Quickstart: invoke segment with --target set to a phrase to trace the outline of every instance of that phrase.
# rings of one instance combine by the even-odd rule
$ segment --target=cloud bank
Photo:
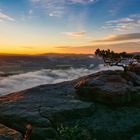
[[[100,40],[96,40],[92,42],[99,43],[112,42],[120,41],[124,41],[133,40],[140,39],[140,33],[129,33],[131,34],[126,34],[112,35]]]
[[[76,79],[82,76],[91,74],[92,73],[99,72],[97,71],[112,69],[112,70],[117,69],[122,69],[118,67],[105,67],[102,65],[101,65],[96,69],[86,69],[82,68],[76,69],[73,68],[65,70],[56,70],[46,69],[34,72],[30,72],[23,74],[11,76],[3,79],[1,77],[0,82],[0,96],[9,94],[10,93],[23,90],[37,86],[45,84],[53,84],[65,81],[67,81],[71,80]]]
[[[140,41],[138,40],[130,40],[132,41],[120,42],[114,41],[107,43],[109,42],[100,42],[94,43],[94,41],[91,42],[93,43],[88,45],[70,46],[58,46],[55,48],[60,50],[58,51],[70,52],[74,52],[81,53],[85,52],[90,54],[96,52],[94,51],[98,48],[103,49],[110,49],[116,52],[123,52],[127,50],[127,52],[131,53],[134,52],[140,52]]]
[[[134,14],[136,15],[130,15],[127,17],[122,18],[118,19],[111,20],[106,22],[105,24],[106,25],[101,28],[105,29],[111,29],[117,31],[133,31],[131,30],[135,31],[140,28],[140,15],[138,14]]]

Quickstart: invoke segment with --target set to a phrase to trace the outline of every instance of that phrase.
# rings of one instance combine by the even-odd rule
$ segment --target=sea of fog
[[[11,76],[4,78],[0,78],[0,96],[6,95],[10,93],[19,91],[31,88],[37,86],[45,84],[53,84],[65,81],[67,81],[79,78],[80,77],[91,74],[91,73],[95,73],[99,71],[106,70],[122,70],[122,68],[116,66],[110,67],[106,67],[102,65],[99,65],[96,69],[92,69],[78,68],[73,68],[62,70],[58,69],[60,70],[43,69],[38,71],[32,72],[30,72],[22,74]]]

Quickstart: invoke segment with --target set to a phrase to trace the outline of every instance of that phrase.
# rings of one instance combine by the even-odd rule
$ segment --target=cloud
[[[60,4],[62,2],[66,3],[70,3],[77,4],[75,3],[83,4],[94,3],[98,1],[99,0],[59,0]],[[50,0],[31,0],[31,2],[35,3],[42,2],[46,2],[44,1],[48,2]],[[51,0],[54,1],[59,1],[57,0]]]
[[[126,34],[112,35],[100,40],[96,40],[92,42],[99,43],[111,42],[122,41],[127,41],[131,40],[140,39],[140,33],[129,33],[131,34]]]
[[[0,79],[0,96],[9,94],[10,93],[19,91],[34,87],[45,84],[53,84],[71,80],[76,79],[82,76],[89,75],[89,74],[99,72],[97,71],[112,69],[112,70],[117,69],[121,69],[117,67],[108,67],[100,66],[96,69],[92,69],[80,68],[75,69],[73,68],[65,70],[57,70],[47,69],[34,72],[28,72],[28,73],[11,76],[8,77],[3,79]]]
[[[33,3],[34,4],[38,7],[39,7],[45,11],[49,16],[61,17],[63,14],[65,2],[64,0],[58,0],[60,1],[56,0],[31,0]]]
[[[42,0],[32,0],[30,1],[35,3],[37,2],[40,2]]]
[[[134,21],[134,19],[127,17],[125,18],[121,18],[117,20],[112,20],[105,22],[108,24],[115,23],[126,22],[130,22]]]
[[[139,17],[136,13],[136,15],[131,15],[128,17],[126,17],[118,19],[108,21],[104,24],[106,25],[101,28],[105,29],[111,29],[117,31],[130,31],[134,30],[132,31],[139,29],[140,27],[140,15]]]
[[[110,49],[116,52],[123,52],[127,50],[127,52],[139,52],[140,48],[140,42],[139,40],[135,40],[135,41],[132,40],[128,42],[116,42],[108,43],[102,42],[98,43],[97,41],[97,43],[93,43],[88,45],[74,46],[59,46],[55,48],[58,49],[65,51],[63,52],[71,52],[84,53],[90,53],[88,54],[94,53],[94,52],[97,48],[104,49]],[[79,51],[80,49],[80,52]]]
[[[84,31],[80,31],[82,32],[64,32],[65,35],[72,37],[81,37],[85,35],[87,33]]]
[[[77,3],[82,4],[86,4],[93,3],[97,2],[97,0],[69,0],[70,2],[76,4]]]
[[[54,17],[52,16],[56,17],[60,17],[64,14],[66,10],[66,6],[73,4],[80,4],[84,5],[88,4],[92,4],[98,1],[99,0],[30,0],[32,3],[38,7],[40,7],[47,12],[48,15]]]
[[[0,21],[14,21],[16,20],[11,17],[5,14],[0,11]]]
[[[63,12],[58,10],[59,11],[53,11],[49,13],[49,16],[52,17],[61,17],[63,14]]]

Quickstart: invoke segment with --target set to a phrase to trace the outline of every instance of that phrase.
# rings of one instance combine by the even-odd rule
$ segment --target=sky
[[[0,53],[32,54],[51,53],[94,53],[95,49],[99,48],[102,49],[111,49],[118,52],[122,51],[133,52],[140,52],[140,0],[0,0]]]

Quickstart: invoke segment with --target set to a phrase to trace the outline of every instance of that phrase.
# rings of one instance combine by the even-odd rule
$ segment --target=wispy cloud
[[[116,20],[112,20],[105,22],[109,24],[116,23],[124,22],[125,23],[134,21],[134,19],[127,17],[125,18],[121,18]]]
[[[81,37],[85,35],[87,33],[84,31],[80,31],[82,32],[66,32],[62,33],[64,34],[71,37]]]
[[[15,21],[15,19],[5,14],[0,11],[0,19],[1,23],[3,21]]]
[[[39,7],[45,11],[49,16],[61,17],[63,14],[65,2],[64,0],[58,0],[60,1],[56,0],[31,0],[33,3],[34,4],[38,7]]]
[[[47,14],[51,17],[61,17],[63,15],[63,11],[58,11],[60,10],[56,11],[53,11]]]
[[[98,1],[99,0],[69,0],[69,2],[74,3],[85,4],[94,3]]]
[[[127,50],[127,52],[139,52],[140,48],[140,42],[139,40],[135,40],[135,41],[132,40],[128,42],[119,42],[115,41],[117,42],[113,41],[115,42],[112,41],[112,43],[107,43],[103,42],[99,43],[94,43],[91,45],[92,44],[87,45],[77,46],[59,46],[55,48],[61,50],[62,50],[66,52],[66,51],[68,52],[72,52],[85,53],[85,52],[90,54],[93,53],[94,53],[94,52],[97,48],[104,49],[110,49],[115,51],[116,52],[122,52]],[[80,51],[80,52],[77,51],[81,50]]]
[[[133,40],[140,39],[140,33],[133,33],[129,34],[126,34],[112,35],[100,40],[96,40],[92,42],[99,43],[112,42],[120,41],[124,41]]]
[[[118,19],[111,20],[106,22],[105,25],[104,27],[103,25],[103,29],[111,29],[117,31],[129,31],[138,30],[136,29],[140,28],[140,16],[136,15],[131,15],[128,17],[126,17]]]
[[[98,1],[99,0],[30,0],[32,3],[36,5],[41,7],[42,9],[46,11],[49,16],[60,17],[65,13],[66,7],[67,5],[74,4],[80,4],[84,5],[89,4],[93,3],[92,4]]]
[[[60,4],[61,2],[68,3],[75,3],[73,4],[77,3],[82,4],[94,3],[98,1],[99,0],[59,0]],[[38,2],[50,1],[48,0],[32,0],[30,1],[35,3]],[[59,1],[57,0],[51,0],[54,1]]]

